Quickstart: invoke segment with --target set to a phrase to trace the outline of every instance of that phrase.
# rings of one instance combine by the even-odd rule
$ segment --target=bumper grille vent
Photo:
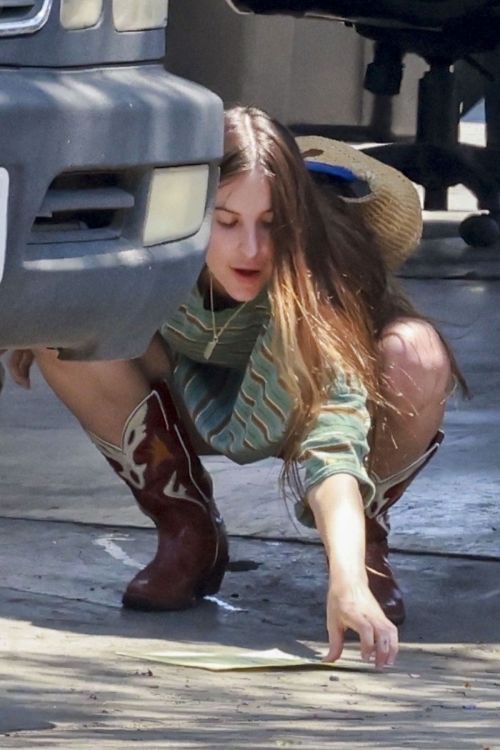
[[[53,0],[0,0],[0,36],[7,36],[37,32],[46,22],[49,16]]]
[[[36,4],[36,0],[0,0],[0,14],[9,13],[26,13],[32,10]]]
[[[33,225],[29,242],[33,244],[80,242],[119,238],[122,234],[123,224],[128,213],[133,210],[135,203],[134,193],[124,184],[131,184],[124,173],[98,172],[87,173],[86,172],[59,175],[50,185]]]

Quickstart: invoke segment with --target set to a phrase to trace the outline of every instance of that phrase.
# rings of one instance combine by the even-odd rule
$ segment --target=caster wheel
[[[500,240],[500,225],[488,214],[483,214],[479,215],[472,215],[463,220],[459,228],[459,234],[467,245],[484,247],[492,245]]]

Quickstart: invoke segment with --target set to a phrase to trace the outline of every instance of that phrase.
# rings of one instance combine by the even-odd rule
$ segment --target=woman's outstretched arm
[[[362,657],[367,660],[374,659],[378,668],[393,665],[398,651],[398,630],[385,616],[369,588],[365,564],[365,525],[363,505],[357,480],[352,476],[340,473],[331,476],[313,487],[306,496],[328,557],[329,581],[327,600],[327,626],[329,637],[329,650],[326,661],[336,661],[343,651],[345,630],[349,628],[359,634]]]

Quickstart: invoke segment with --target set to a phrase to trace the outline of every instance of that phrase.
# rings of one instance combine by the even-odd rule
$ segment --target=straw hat
[[[412,183],[401,173],[395,169],[342,142],[318,136],[300,136],[296,140],[310,172],[328,174],[338,182],[357,183],[357,188],[351,191],[341,190],[341,198],[358,207],[361,218],[377,236],[386,263],[391,270],[396,270],[414,251],[421,237],[422,231],[422,211],[418,194]]]

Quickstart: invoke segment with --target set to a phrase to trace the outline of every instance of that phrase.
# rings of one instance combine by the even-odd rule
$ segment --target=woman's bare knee
[[[389,400],[397,402],[406,402],[412,409],[417,411],[444,403],[448,392],[451,376],[451,365],[446,349],[438,333],[428,322],[416,319],[403,319],[391,323],[383,332],[380,343],[382,373]]]

